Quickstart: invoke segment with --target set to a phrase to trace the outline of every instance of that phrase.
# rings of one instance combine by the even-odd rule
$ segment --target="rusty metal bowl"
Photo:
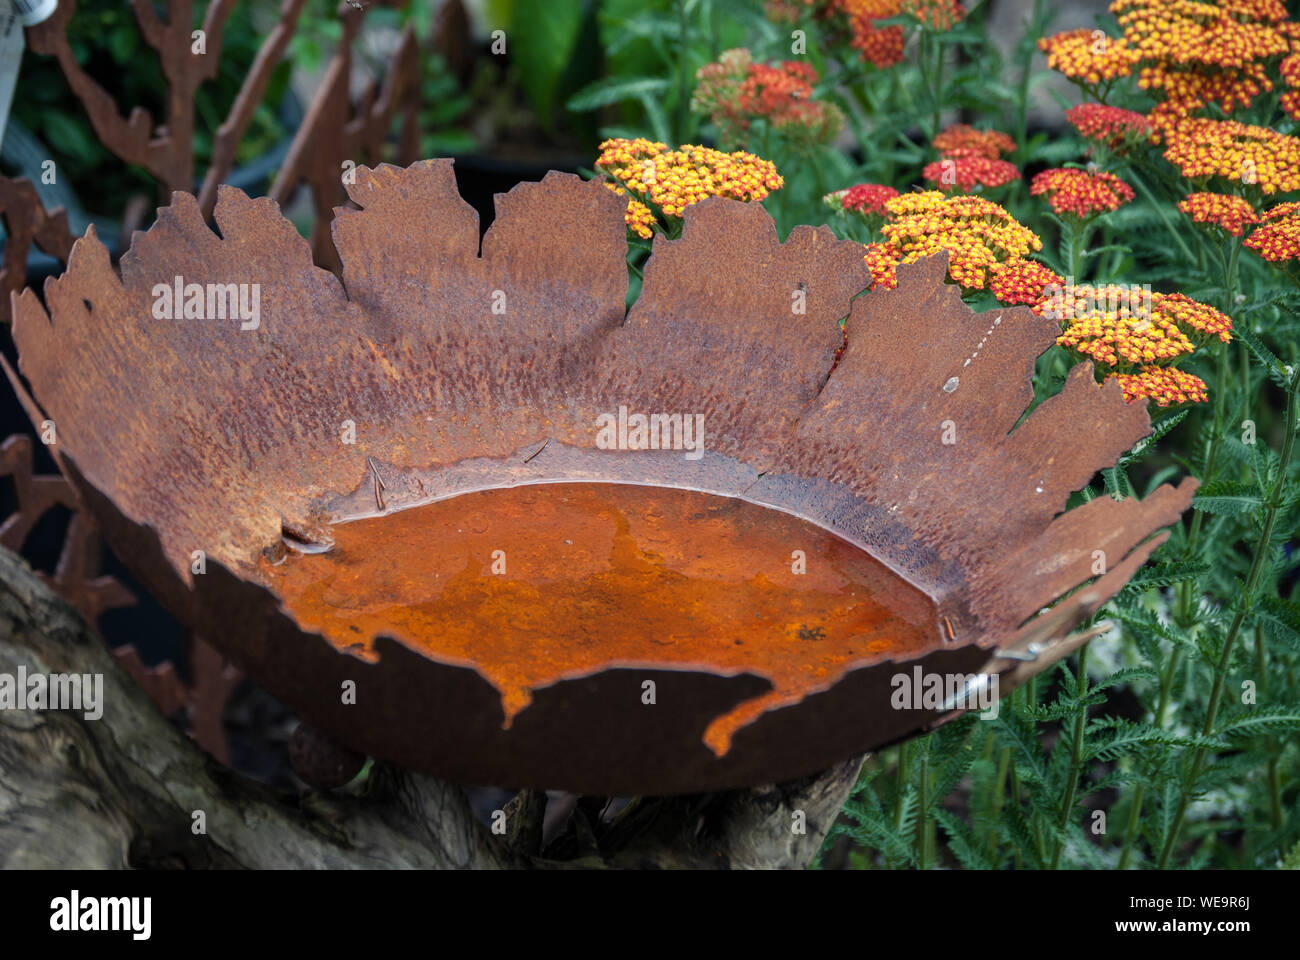
[[[75,244],[66,274],[13,300],[22,379],[7,371],[35,422],[53,421],[56,457],[118,556],[175,614],[313,724],[347,747],[465,783],[561,788],[588,794],[670,794],[790,779],[924,730],[961,711],[955,701],[900,706],[894,697],[900,673],[1014,679],[1068,649],[1061,639],[1127,581],[1190,501],[1194,480],[1122,503],[1103,497],[1063,514],[1068,496],[1150,431],[1148,415],[1083,365],[1023,422],[1035,358],[1054,342],[1056,324],[1021,307],[975,314],[946,282],[942,256],[900,268],[898,289],[858,296],[869,283],[860,245],[837,240],[828,228],[797,227],[783,244],[763,207],[713,198],[688,209],[681,239],[657,238],[637,301],[628,313],[624,201],[603,186],[556,173],[501,194],[480,254],[477,215],[458,197],[450,161],[360,170],[332,226],[343,278],[313,266],[308,246],[273,203],[224,188],[210,229],[193,197],[180,192],[114,268],[93,230]]]

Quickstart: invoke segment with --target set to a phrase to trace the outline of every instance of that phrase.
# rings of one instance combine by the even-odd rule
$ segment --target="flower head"
[[[1047,53],[1048,68],[1057,70],[1072,79],[1093,85],[1128,76],[1142,56],[1131,48],[1124,38],[1094,37],[1094,31],[1079,29],[1041,38],[1038,43],[1041,50]]]
[[[958,0],[900,0],[900,12],[916,19],[925,27],[937,31],[948,31],[965,17],[966,11]]]
[[[897,267],[899,263],[899,252],[897,247],[890,242],[868,244],[864,259],[872,277],[872,290],[878,287],[891,288],[897,287]]]
[[[1247,225],[1257,223],[1259,218],[1255,211],[1245,199],[1234,195],[1205,192],[1190,194],[1178,204],[1179,210],[1192,218],[1194,222],[1216,226],[1235,236],[1241,236]]]
[[[1066,113],[1067,120],[1087,139],[1101,142],[1116,150],[1128,142],[1144,138],[1149,135],[1150,129],[1146,117],[1139,113],[1121,108],[1094,103],[1084,103],[1071,108]]]
[[[1045,300],[1047,288],[1060,287],[1064,282],[1063,278],[1045,265],[1037,261],[1020,258],[990,267],[991,277],[987,287],[1000,302],[1010,305],[1021,304],[1035,306]]]
[[[969,149],[955,149],[945,153],[941,159],[927,165],[922,172],[923,178],[945,191],[956,190],[966,193],[972,192],[978,187],[991,188],[1001,186],[1021,178],[1020,172],[1012,163],[999,159],[992,159],[981,152]]]
[[[1189,118],[1177,122],[1165,131],[1166,149],[1164,155],[1189,180],[1217,177],[1258,185],[1264,194],[1300,190],[1300,140],[1263,127],[1204,118]]]
[[[1007,134],[993,130],[978,130],[966,124],[957,124],[946,128],[935,136],[932,141],[932,146],[943,154],[960,150],[975,152],[992,159],[997,159],[1001,154],[1014,152],[1016,148],[1015,141]]]
[[[1135,197],[1132,188],[1112,174],[1100,171],[1093,172],[1074,168],[1055,168],[1041,172],[1032,179],[1030,191],[1032,195],[1047,195],[1053,210],[1058,214],[1072,214],[1083,219],[1098,213],[1113,211]]]
[[[1290,202],[1277,205],[1261,215],[1262,224],[1244,242],[1244,246],[1253,250],[1266,260],[1275,263],[1300,260],[1300,203]]]
[[[641,139],[613,139],[603,142],[596,165],[632,194],[652,203],[669,216],[680,217],[686,207],[710,196],[721,196],[746,201],[760,201],[785,183],[771,162],[742,151],[727,153],[703,146],[685,145],[675,150],[668,150],[664,144]]]
[[[1196,0],[1116,0],[1111,5],[1129,46],[1147,61],[1221,68],[1240,68],[1259,60],[1286,52],[1290,48],[1286,39],[1271,22],[1287,18],[1285,7],[1277,2],[1252,3],[1235,0],[1217,4]]]
[[[787,61],[775,64],[755,63],[745,47],[723,52],[716,62],[704,65],[697,72],[697,86],[690,103],[694,111],[708,114],[726,140],[743,142],[745,132],[754,118],[764,117],[777,129],[819,142],[826,142],[834,138],[842,127],[844,117],[836,105],[813,99],[813,85],[819,79],[815,68],[807,62]]]
[[[1194,340],[1215,337],[1226,343],[1231,340],[1231,319],[1220,311],[1180,294],[1149,293],[1132,287],[1076,285],[1065,287],[1035,307],[1034,311],[1065,320],[1066,328],[1056,342],[1091,358],[1098,363],[1114,367],[1126,364],[1145,365],[1169,360],[1195,350]]]
[[[1104,287],[1076,286],[1067,288],[1063,297],[1074,300],[1074,308],[1065,310],[1072,318],[1056,342],[1098,362],[1112,367],[1127,363],[1141,365],[1170,359],[1193,351],[1194,345],[1173,319],[1153,309],[1146,309],[1134,302],[1133,291],[1125,287]]]
[[[1126,402],[1131,403],[1141,400],[1153,400],[1161,407],[1184,403],[1204,403],[1208,401],[1208,393],[1205,382],[1201,378],[1174,367],[1152,365],[1144,367],[1134,374],[1113,373],[1107,379],[1115,379],[1120,383]]]
[[[898,17],[901,12],[901,0],[832,0],[829,8],[846,16],[850,34],[850,45],[859,51],[863,59],[882,69],[895,65],[903,60],[906,36],[903,27],[897,24],[878,26],[878,21]]]
[[[625,217],[625,222],[629,229],[644,239],[650,239],[653,235],[653,226],[656,222],[652,211],[643,203],[634,199],[629,199]],[[614,192],[622,196],[627,196],[627,190],[616,183],[607,181],[606,186]]]
[[[828,205],[840,210],[859,213],[865,216],[886,214],[885,203],[899,195],[898,191],[891,186],[869,183],[864,183],[826,195],[824,200]]]
[[[893,249],[898,263],[909,263],[942,250],[949,253],[949,274],[954,281],[967,289],[983,289],[994,266],[1009,260],[1018,259],[1042,248],[1041,240],[1030,230],[1018,222],[1002,207],[981,197],[970,195],[947,195],[936,190],[901,195],[885,204],[891,219],[881,230]]]
[[[1300,119],[1300,53],[1293,52],[1281,61],[1279,70],[1288,88],[1281,96],[1281,105],[1287,116],[1293,119]]]

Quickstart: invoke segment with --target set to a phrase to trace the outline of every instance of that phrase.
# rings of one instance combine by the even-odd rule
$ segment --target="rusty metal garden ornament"
[[[859,244],[838,241],[827,228],[798,227],[783,244],[762,207],[713,198],[688,209],[681,239],[657,238],[637,301],[628,313],[624,201],[603,186],[556,173],[497,197],[497,217],[480,244],[476,213],[458,197],[449,160],[361,169],[331,227],[343,280],[313,265],[311,250],[273,203],[222,188],[210,230],[194,197],[180,192],[121,260],[119,278],[93,231],[75,244],[66,275],[14,300],[14,331],[33,414],[57,423],[59,462],[114,550],[178,617],[321,730],[348,747],[463,782],[570,789],[579,793],[659,794],[727,788],[795,777],[931,727],[963,703],[898,704],[897,676],[993,676],[1013,682],[1063,654],[1067,634],[1129,579],[1191,499],[1193,480],[1121,503],[1105,496],[1062,515],[1068,496],[1150,431],[1147,413],[1082,366],[1022,423],[1035,358],[1052,343],[1057,325],[1021,307],[976,314],[961,301],[939,257],[899,269],[899,288],[854,299],[869,283]]]

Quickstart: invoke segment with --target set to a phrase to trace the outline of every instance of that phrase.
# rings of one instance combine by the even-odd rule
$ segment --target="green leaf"
[[[1237,481],[1215,481],[1206,485],[1193,499],[1193,507],[1208,513],[1226,516],[1239,516],[1248,514],[1263,506],[1263,494],[1256,484]]]
[[[1147,589],[1168,587],[1181,582],[1198,578],[1210,570],[1209,564],[1195,561],[1179,561],[1173,562],[1149,564],[1140,570],[1130,581],[1125,591],[1141,592]]]
[[[1094,720],[1089,727],[1089,742],[1084,751],[1084,758],[1110,761],[1131,753],[1138,747],[1157,744],[1167,746],[1200,747],[1206,749],[1221,749],[1224,745],[1216,740],[1195,736],[1181,736],[1173,732],[1147,724],[1110,717]],[[1092,733],[1099,734],[1094,740]]]
[[[1300,870],[1300,841],[1294,846],[1282,861],[1280,865],[1281,869],[1292,870]]]
[[[1289,377],[1286,366],[1282,362],[1260,339],[1243,324],[1233,330],[1234,336],[1246,344],[1249,349],[1264,366],[1270,377],[1280,387],[1285,391],[1289,391]]]
[[[1102,680],[1093,688],[1093,692],[1104,690],[1111,687],[1125,685],[1130,685],[1137,680],[1146,680],[1154,682],[1159,679],[1157,672],[1149,667],[1132,667],[1119,669]]]
[[[1149,452],[1154,445],[1188,416],[1190,410],[1182,410],[1160,419],[1153,424],[1151,435],[1139,441],[1128,454],[1121,458],[1121,463],[1129,463],[1137,460]]]
[[[508,43],[508,53],[519,74],[522,85],[542,124],[550,130],[560,80],[572,57],[583,22],[583,0],[549,0],[545,3],[531,1],[515,4]]]
[[[643,106],[654,137],[659,142],[669,143],[672,139],[670,132],[667,117],[658,98],[643,94],[639,99]]]
[[[1272,640],[1287,643],[1300,651],[1300,602],[1269,596],[1261,599],[1252,611],[1254,622],[1263,629]]]
[[[1282,707],[1264,708],[1248,711],[1226,722],[1218,728],[1215,735],[1231,738],[1255,736],[1285,731],[1300,730],[1300,706],[1292,705]]]
[[[959,863],[965,868],[985,870],[993,869],[993,865],[987,859],[984,852],[974,840],[969,826],[945,809],[937,809],[935,813],[935,818],[948,836],[948,845]]]
[[[670,88],[671,84],[668,78],[637,76],[635,77],[607,77],[585,86],[571,97],[566,104],[567,109],[577,112],[587,112],[627,100],[655,96]]]

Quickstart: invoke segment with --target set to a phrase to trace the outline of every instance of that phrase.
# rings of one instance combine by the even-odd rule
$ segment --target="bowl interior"
[[[506,726],[531,702],[533,690],[612,666],[701,668],[726,675],[749,672],[768,678],[773,690],[715,720],[704,739],[716,754],[725,753],[732,733],[764,711],[827,688],[851,668],[889,659],[904,660],[940,643],[942,626],[933,599],[856,545],[804,519],[742,499],[683,489],[615,483],[557,482],[486,489],[382,515],[333,524],[310,546],[291,536],[259,563],[259,576],[303,628],[320,633],[338,648],[370,659],[376,637],[389,636],[442,662],[473,666],[501,693]]]

